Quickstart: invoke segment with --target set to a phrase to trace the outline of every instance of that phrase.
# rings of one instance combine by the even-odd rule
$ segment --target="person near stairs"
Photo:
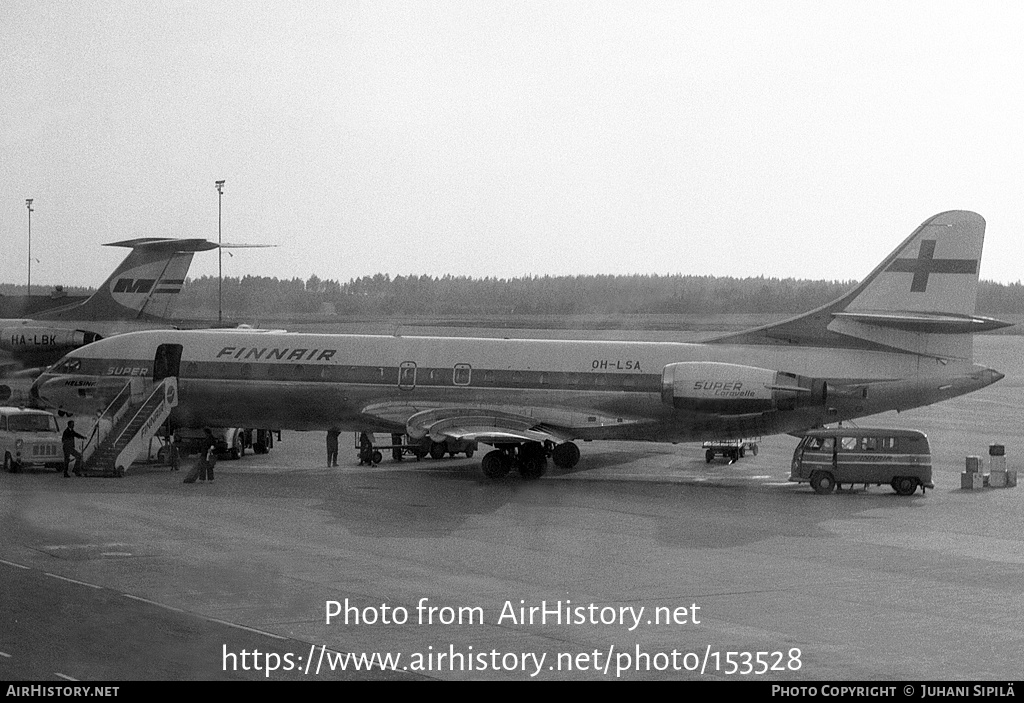
[[[78,476],[82,476],[81,468],[84,461],[83,456],[81,452],[77,450],[75,443],[75,439],[86,439],[84,436],[76,432],[74,428],[74,420],[69,420],[62,436],[62,444],[64,459],[64,468],[63,477],[69,477],[70,462],[73,456],[75,461],[74,475]]]

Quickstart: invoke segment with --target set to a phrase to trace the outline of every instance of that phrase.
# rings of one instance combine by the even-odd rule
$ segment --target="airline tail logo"
[[[963,274],[976,275],[978,271],[978,261],[974,259],[934,259],[936,244],[936,239],[921,240],[918,257],[914,259],[897,259],[888,267],[887,271],[901,273],[913,273],[910,290],[913,294],[926,292],[930,274]]]
[[[153,294],[175,294],[180,293],[185,279],[146,279],[142,278],[136,279],[122,277],[116,280],[112,289],[112,293],[128,293],[149,294],[152,290]]]

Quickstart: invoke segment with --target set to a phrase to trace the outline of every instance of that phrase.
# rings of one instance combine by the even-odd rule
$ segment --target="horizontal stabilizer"
[[[832,317],[849,319],[865,324],[914,332],[938,334],[956,334],[986,332],[1014,325],[994,318],[972,315],[955,315],[945,314],[878,312],[835,312]]]

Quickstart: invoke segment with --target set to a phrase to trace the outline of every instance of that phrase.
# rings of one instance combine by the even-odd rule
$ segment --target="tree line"
[[[803,312],[836,299],[857,285],[855,281],[825,281],[753,277],[744,278],[678,275],[608,275],[540,276],[513,278],[474,278],[462,276],[392,276],[379,273],[342,283],[313,276],[306,280],[251,276],[223,278],[222,306],[226,315],[249,318],[295,314],[335,314],[339,316],[444,316],[503,315],[725,314],[729,313],[782,314]],[[1019,282],[1010,284],[982,281],[978,290],[978,313],[994,315],[1024,312],[1024,286]],[[210,275],[186,281],[179,302],[179,311],[217,311],[218,279]]]
[[[376,316],[590,315],[753,314],[797,314],[832,301],[856,286],[856,281],[829,281],[752,277],[744,278],[678,275],[608,275],[536,276],[513,278],[475,278],[463,276],[395,276],[376,274],[341,282],[312,276],[308,279],[249,276],[223,278],[222,312],[232,319],[263,319],[269,316],[307,315]],[[218,307],[218,279],[212,275],[187,280],[179,296],[177,318],[216,319]],[[978,314],[997,315],[1024,314],[1024,283],[1005,284],[981,280],[978,296]],[[24,286],[0,283],[0,296],[23,296]],[[91,294],[94,289],[67,286],[65,292],[73,297]],[[49,293],[48,286],[32,287],[37,297]]]

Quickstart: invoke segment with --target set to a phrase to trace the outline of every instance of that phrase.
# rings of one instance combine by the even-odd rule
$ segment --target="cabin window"
[[[468,364],[458,364],[454,366],[453,383],[456,385],[469,385],[471,378],[471,366]]]
[[[243,363],[240,368],[240,376],[243,378],[249,378],[251,375],[252,368],[250,363]]]

